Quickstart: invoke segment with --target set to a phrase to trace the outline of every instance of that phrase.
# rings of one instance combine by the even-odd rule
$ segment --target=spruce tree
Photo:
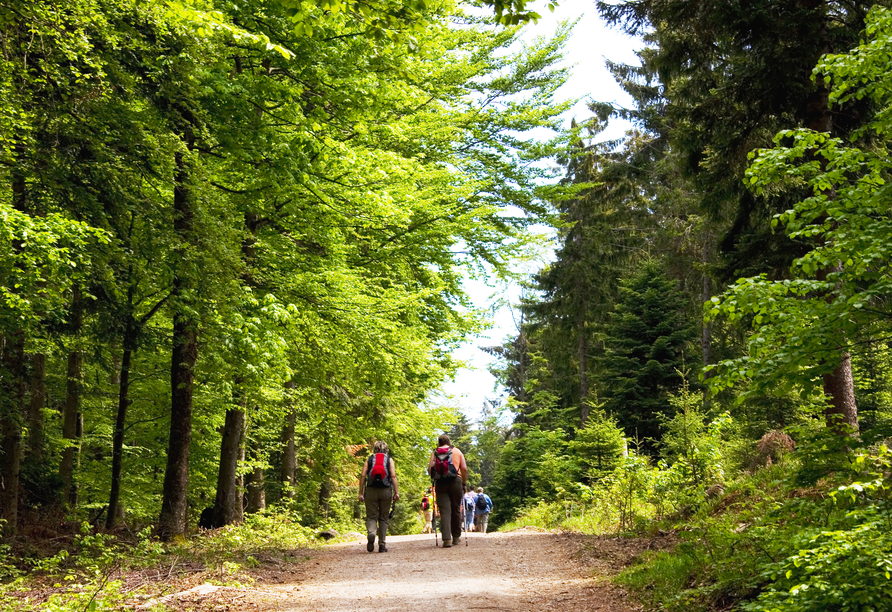
[[[685,300],[675,281],[668,279],[657,260],[650,260],[643,263],[635,274],[622,281],[619,300],[606,327],[606,354],[601,362],[607,387],[605,406],[608,415],[614,417],[629,437],[641,441],[646,448],[653,448],[653,442],[659,440],[660,415],[670,415],[669,394],[682,387],[686,363],[696,362],[696,329],[685,311]]]

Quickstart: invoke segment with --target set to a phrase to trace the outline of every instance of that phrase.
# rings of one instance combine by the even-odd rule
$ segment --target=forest
[[[495,499],[492,527],[531,525],[589,533],[674,534],[675,549],[648,555],[617,578],[653,610],[880,610],[892,608],[892,457],[892,370],[886,326],[892,318],[892,213],[889,194],[892,87],[892,8],[885,2],[805,0],[617,0],[590,3],[603,21],[640,42],[636,64],[607,63],[633,102],[628,108],[590,98],[587,115],[568,122],[563,53],[574,24],[563,24],[552,38],[524,39],[524,26],[554,5],[518,0],[248,0],[238,4],[213,0],[14,0],[0,4],[0,185],[0,527],[0,602],[19,602],[34,580],[68,577],[78,598],[49,600],[46,610],[119,609],[108,568],[204,546],[236,556],[240,539],[273,547],[327,530],[360,531],[359,472],[374,440],[387,440],[398,466],[402,498],[394,518],[398,532],[420,531],[415,502],[428,485],[427,456],[444,430],[467,455],[471,478]],[[436,398],[435,392],[460,366],[451,351],[488,325],[462,284],[466,278],[515,279],[523,284],[516,335],[486,349],[506,394],[472,419]],[[555,255],[533,276],[517,279],[512,263],[547,249]],[[621,139],[602,137],[611,120],[631,126]]]

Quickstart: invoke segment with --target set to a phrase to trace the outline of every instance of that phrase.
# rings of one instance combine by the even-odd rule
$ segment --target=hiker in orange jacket
[[[459,543],[462,529],[462,521],[461,516],[463,496],[468,476],[468,469],[464,455],[460,450],[452,446],[448,435],[444,434],[438,437],[438,448],[432,452],[429,463],[429,472],[434,482],[436,494],[436,501],[440,516],[441,531],[443,539],[443,547],[447,548]]]

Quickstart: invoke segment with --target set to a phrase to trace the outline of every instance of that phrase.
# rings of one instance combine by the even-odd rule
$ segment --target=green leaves
[[[876,299],[889,291],[892,221],[888,207],[887,177],[892,173],[885,142],[879,139],[859,147],[808,129],[781,131],[775,139],[776,148],[757,151],[747,172],[747,184],[759,194],[770,188],[805,185],[811,195],[775,218],[775,224],[783,228],[789,237],[813,245],[809,252],[793,262],[790,280],[770,281],[765,275],[740,280],[720,298],[705,305],[707,321],[719,316],[752,322],[747,363],[755,365],[751,375],[741,376],[741,358],[711,368],[722,375],[709,380],[714,389],[724,388],[730,380],[752,379],[752,391],[809,389],[820,376],[836,367],[838,350],[857,348],[885,318]],[[849,99],[844,92],[857,83],[877,83],[877,87],[866,85],[862,92],[885,105],[887,92],[880,84],[892,68],[892,61],[880,50],[889,48],[892,22],[886,10],[874,9],[870,15],[872,38],[849,55],[826,56],[816,71],[830,77],[834,85],[833,99],[839,102]],[[881,112],[864,130],[881,136],[888,131],[888,118]]]

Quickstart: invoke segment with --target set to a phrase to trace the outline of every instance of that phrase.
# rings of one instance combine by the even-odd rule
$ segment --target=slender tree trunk
[[[330,478],[324,475],[320,487],[318,499],[319,503],[319,506],[324,517],[328,517],[330,512],[330,500],[332,493],[332,484]]]
[[[170,431],[158,534],[164,540],[185,536],[187,524],[187,502],[190,448],[192,431],[192,416],[194,372],[198,356],[197,323],[184,301],[191,288],[191,274],[185,261],[180,261],[174,277],[172,296],[174,304],[173,329],[173,343],[171,365],[171,416]],[[190,180],[189,163],[184,152],[180,151],[175,154],[176,171],[174,197],[174,229],[184,248],[191,243],[194,215]],[[194,145],[194,137],[190,129],[186,129],[182,135],[187,150],[191,152]]]
[[[239,408],[234,408],[227,411],[222,434],[216,496],[214,507],[214,529],[230,524],[241,522],[243,515],[242,493],[239,486],[238,467],[245,429],[245,421],[244,399],[241,399]]]
[[[45,457],[44,411],[47,399],[46,388],[46,374],[45,370],[46,358],[45,354],[37,353],[30,356],[31,367],[30,380],[30,401],[28,413],[28,438],[26,462],[36,465],[43,464]]]
[[[119,378],[119,397],[115,428],[113,436],[112,463],[111,483],[109,501],[106,519],[106,529],[112,529],[118,516],[118,509],[120,497],[120,490],[123,459],[123,448],[127,411],[130,404],[129,395],[129,384],[134,332],[130,323],[125,333],[124,347]]]
[[[266,507],[265,474],[263,467],[257,465],[250,473],[245,476],[245,488],[247,501],[245,512],[250,514],[262,511]],[[257,461],[261,456],[254,443],[252,446],[250,457],[252,461]]]
[[[245,512],[249,514],[260,512],[266,508],[265,483],[265,476],[263,467],[256,467],[246,478],[247,506]]]
[[[839,363],[833,371],[823,375],[824,392],[826,397],[825,418],[826,426],[832,428],[841,434],[856,434],[859,430],[859,423],[850,355],[847,351],[841,351]]]
[[[2,347],[0,354],[0,390],[4,394],[0,401],[0,435],[2,439],[0,450],[3,454],[0,463],[0,516],[5,522],[3,530],[6,535],[14,535],[18,528],[18,512],[20,493],[20,482],[22,455],[22,423],[24,415],[25,385],[24,358],[24,332],[18,332],[7,336],[0,336]]]
[[[296,413],[291,394],[295,388],[295,384],[293,379],[285,383],[286,391],[286,398],[285,400],[288,404],[288,410],[285,423],[282,434],[283,447],[282,456],[282,469],[281,478],[283,489],[283,497],[291,499],[294,497],[294,493],[296,468],[296,459],[295,436]]]
[[[24,352],[25,330],[13,328],[0,335],[0,407],[0,477],[0,519],[4,519],[3,531],[4,535],[14,535],[18,529],[18,513],[21,485],[21,469],[23,452],[22,427],[25,420],[25,356]],[[15,168],[11,182],[13,206],[19,211],[27,212],[27,186],[24,173]],[[17,157],[24,157],[24,147],[18,142],[15,148]],[[17,242],[12,246],[16,253],[21,252],[22,244]]]
[[[701,317],[702,330],[701,337],[701,344],[702,362],[704,366],[710,365],[712,362],[711,348],[712,330],[711,322],[707,322]],[[705,304],[712,298],[712,287],[711,280],[708,274],[704,272],[702,280],[701,297],[701,302]]]
[[[70,444],[63,450],[59,473],[63,484],[63,493],[65,503],[71,508],[76,508],[78,501],[78,487],[75,476],[75,467],[78,461],[79,448],[78,421],[80,414],[80,405],[82,366],[82,352],[79,345],[79,336],[82,324],[81,294],[79,286],[75,285],[73,291],[71,314],[72,342],[74,346],[69,351],[67,365],[66,400],[64,405],[62,438]]]
[[[581,427],[584,428],[588,420],[590,408],[587,402],[588,400],[589,388],[587,366],[587,358],[588,350],[587,341],[585,333],[585,325],[584,316],[580,311],[577,323],[577,346],[579,365],[580,386],[579,390],[580,394],[580,419]]]

